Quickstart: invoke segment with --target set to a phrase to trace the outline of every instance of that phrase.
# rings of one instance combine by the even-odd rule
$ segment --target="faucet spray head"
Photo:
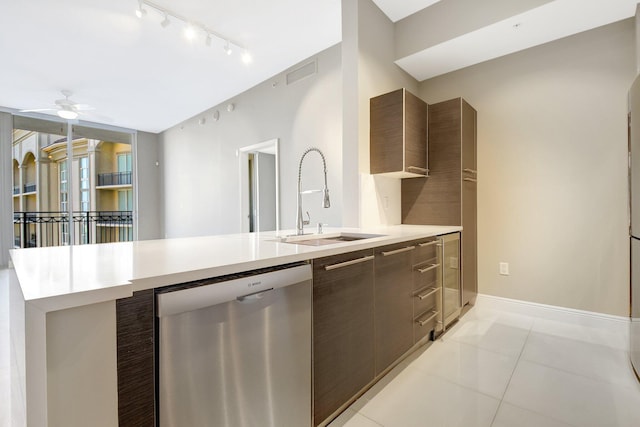
[[[329,208],[330,206],[329,190],[325,187],[323,191],[323,207],[325,208]]]

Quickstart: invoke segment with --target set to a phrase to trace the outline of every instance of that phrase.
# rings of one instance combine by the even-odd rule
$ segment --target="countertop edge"
[[[407,226],[408,228],[401,233],[337,244],[318,247],[308,247],[301,253],[280,255],[220,265],[213,265],[209,268],[179,271],[161,274],[154,276],[135,277],[135,268],[132,272],[134,277],[126,281],[110,284],[104,284],[96,288],[39,297],[33,295],[34,291],[24,288],[28,285],[20,282],[25,302],[42,311],[47,312],[111,301],[132,296],[134,292],[203,279],[220,276],[296,262],[303,261],[355,251],[362,250],[462,231],[462,226]],[[390,227],[366,228],[358,229],[369,233],[374,232],[382,233]],[[333,230],[347,230],[352,233],[355,228],[337,228]],[[273,243],[278,244],[289,245],[289,243]],[[16,275],[20,280],[20,274]]]

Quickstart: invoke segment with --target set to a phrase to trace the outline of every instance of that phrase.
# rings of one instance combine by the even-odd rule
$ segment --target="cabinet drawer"
[[[419,290],[414,292],[413,301],[413,308],[414,318],[429,310],[433,310],[438,311],[439,303],[441,296],[441,287],[434,285],[432,286],[428,286]]]
[[[439,259],[435,258],[430,260],[413,266],[413,289],[417,291],[428,286],[437,286],[440,282],[440,272],[441,268]]]
[[[417,316],[414,320],[414,343],[419,341],[430,334],[436,327],[440,314],[438,311],[432,310],[427,310],[427,311]]]
[[[416,249],[414,253],[414,262],[417,264],[422,263],[428,261],[437,257],[437,254],[439,239],[436,237],[425,239],[421,239],[412,243],[416,245]]]

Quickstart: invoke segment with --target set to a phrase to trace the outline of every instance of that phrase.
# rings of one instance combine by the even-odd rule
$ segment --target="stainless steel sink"
[[[321,246],[354,241],[385,236],[378,234],[350,233],[344,232],[340,233],[312,234],[308,235],[293,235],[280,238],[280,242],[287,243],[311,246]]]

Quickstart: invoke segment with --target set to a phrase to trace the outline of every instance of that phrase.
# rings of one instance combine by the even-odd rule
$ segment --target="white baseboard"
[[[630,318],[626,317],[575,309],[530,302],[483,294],[478,294],[476,302],[476,307],[480,308],[497,309],[525,315],[558,321],[578,324],[586,326],[597,327],[612,327],[617,328],[624,327],[630,324]]]

